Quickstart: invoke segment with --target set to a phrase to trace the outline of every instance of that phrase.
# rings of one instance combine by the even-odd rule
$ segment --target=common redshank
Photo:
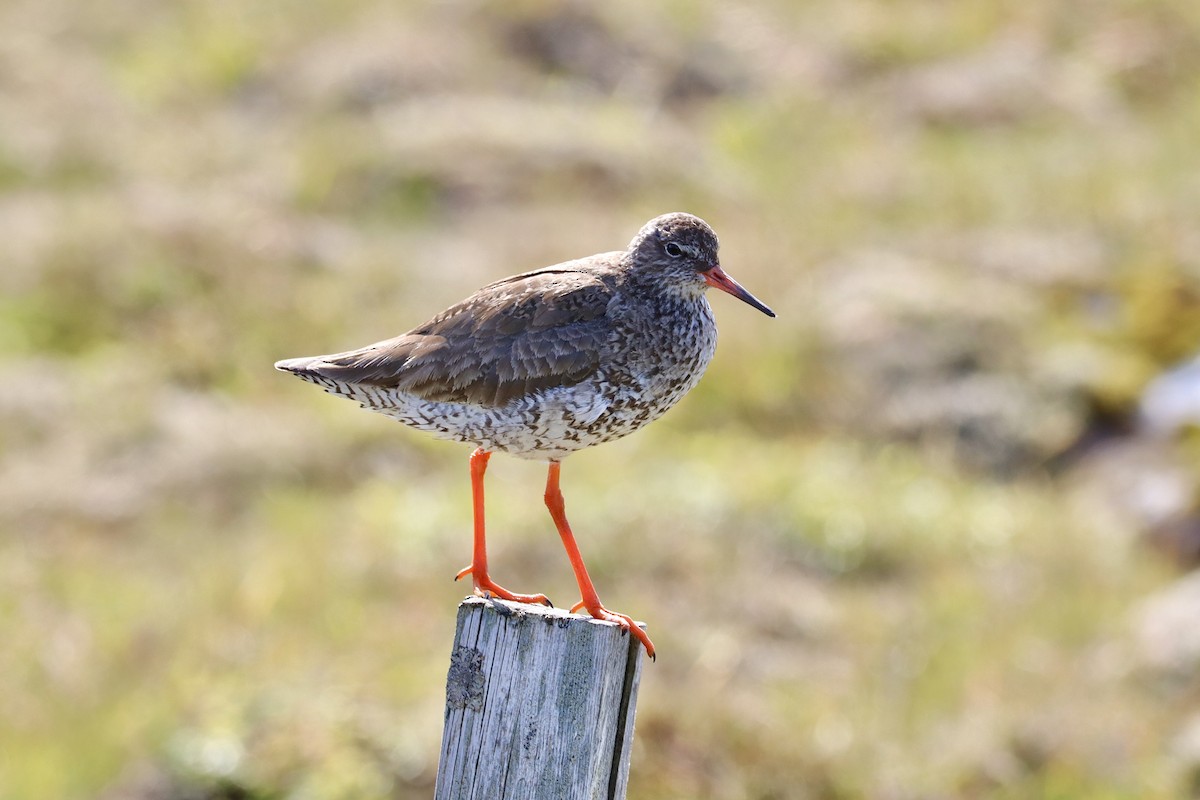
[[[652,659],[655,653],[651,639],[627,616],[602,606],[567,520],[559,484],[561,460],[575,451],[627,435],[658,418],[697,384],[715,352],[717,331],[705,290],[715,286],[774,318],[775,313],[724,272],[718,261],[718,238],[706,222],[688,213],[670,213],[653,219],[641,228],[625,251],[603,253],[510,277],[489,285],[408,333],[349,352],[279,361],[274,366],[437,437],[476,444],[470,459],[474,520],[473,560],[455,579],[471,574],[475,593],[525,603],[550,603],[544,594],[516,594],[495,583],[489,575],[485,540],[484,475],[492,451],[549,462],[544,500],[564,544],[582,596],[571,612],[583,609],[596,618],[617,623],[639,639]]]

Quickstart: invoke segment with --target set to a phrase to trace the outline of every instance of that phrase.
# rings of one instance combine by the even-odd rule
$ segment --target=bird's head
[[[728,293],[770,316],[775,317],[774,312],[723,271],[718,258],[719,241],[714,231],[704,220],[681,211],[660,216],[646,223],[630,243],[629,253],[638,271],[655,280],[702,292],[705,288],[712,286]]]

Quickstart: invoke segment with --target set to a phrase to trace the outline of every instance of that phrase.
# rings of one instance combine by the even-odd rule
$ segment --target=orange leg
[[[572,612],[582,608],[595,618],[617,623],[637,637],[651,658],[655,659],[655,648],[647,635],[629,616],[604,609],[589,576],[566,517],[564,501],[559,484],[560,462],[550,461],[545,496],[545,502],[560,534],[582,595],[582,600],[572,608]]]
[[[492,596],[515,602],[553,606],[544,594],[527,595],[510,592],[492,581],[488,575],[488,571],[485,536],[484,491],[483,484],[484,476],[491,453],[480,448],[473,452],[470,458],[474,520],[473,558],[471,565],[460,571],[455,577],[456,581],[469,574],[471,574],[475,593],[484,596]]]

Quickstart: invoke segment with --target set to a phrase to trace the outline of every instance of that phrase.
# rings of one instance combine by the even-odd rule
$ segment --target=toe
[[[610,611],[601,606],[597,608],[587,608],[588,612],[595,618],[613,622],[621,626],[623,635],[626,631],[638,639],[645,649],[647,654],[652,660],[656,660],[656,652],[652,642],[644,630],[636,624],[632,618],[626,615]],[[583,606],[582,602],[579,606]]]

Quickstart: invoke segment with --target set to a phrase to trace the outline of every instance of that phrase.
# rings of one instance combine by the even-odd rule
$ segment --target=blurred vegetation
[[[715,296],[723,343],[707,378],[679,408],[650,430],[567,461],[564,485],[587,560],[608,604],[647,620],[662,657],[644,675],[629,798],[1060,798],[1180,798],[1200,791],[1200,603],[1185,572],[1199,559],[1195,437],[1146,434],[1136,411],[1146,383],[1200,347],[1200,6],[1185,0],[1027,3],[852,0],[633,3],[464,0],[437,3],[9,0],[0,7],[0,523],[0,797],[133,799],[429,797],[435,775],[447,659],[460,587],[449,580],[470,553],[466,448],[432,441],[271,371],[276,358],[348,348],[399,333],[495,277],[623,245],[646,219],[672,209],[701,214],[722,234],[724,266],[780,313],[774,321]],[[501,458],[488,475],[493,562],[501,583],[567,600],[575,588],[541,501],[542,467]]]

